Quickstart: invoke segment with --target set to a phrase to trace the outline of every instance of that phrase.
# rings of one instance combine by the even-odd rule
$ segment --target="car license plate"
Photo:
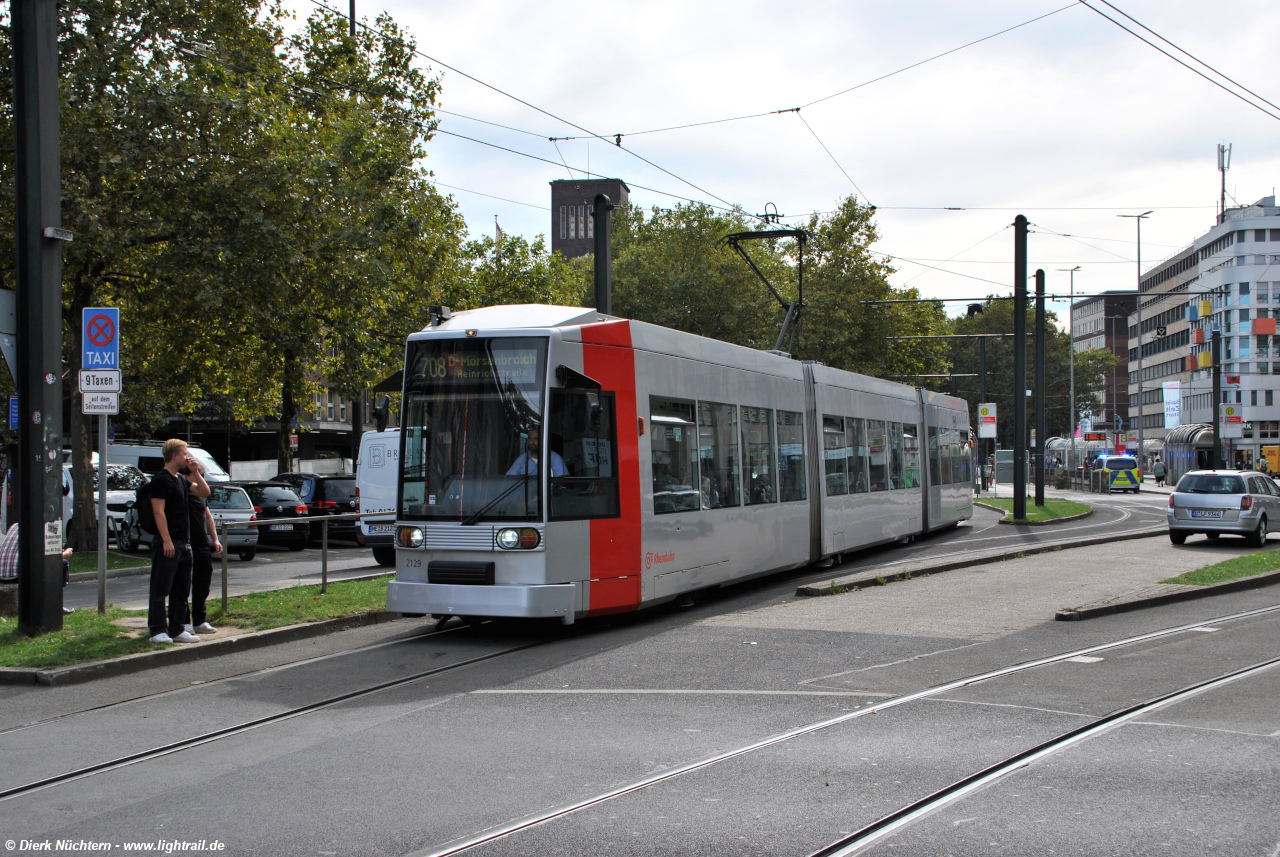
[[[368,527],[369,534],[392,534],[394,531],[394,524],[370,524]]]
[[[273,524],[269,526],[271,531],[291,531],[295,528],[293,524]]]
[[[1206,518],[1221,519],[1223,516],[1223,510],[1205,510],[1191,509],[1191,517],[1196,518]]]

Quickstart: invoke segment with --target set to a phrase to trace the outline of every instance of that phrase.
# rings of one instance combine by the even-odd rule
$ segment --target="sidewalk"
[[[1225,590],[1215,587],[1181,587],[1158,582],[1178,574],[1255,551],[1242,540],[1226,538],[1214,543],[1200,537],[1177,548],[1165,538],[1152,537],[1076,548],[975,565],[941,574],[924,569],[915,570],[913,579],[878,586],[872,571],[859,589],[824,597],[811,597],[706,620],[706,624],[752,628],[782,628],[798,630],[845,631],[958,638],[976,641],[992,640],[1060,618],[1085,618],[1169,602],[1172,596],[1202,596]],[[1238,588],[1280,583],[1279,572],[1230,583]],[[1280,549],[1280,540],[1271,540],[1270,549]],[[1069,617],[1056,616],[1062,611],[1079,613]]]

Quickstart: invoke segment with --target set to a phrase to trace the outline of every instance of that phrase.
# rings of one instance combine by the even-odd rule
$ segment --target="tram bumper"
[[[560,618],[564,624],[572,624],[574,620],[575,585],[571,583],[536,585],[514,584],[473,585],[465,584],[438,584],[408,581],[390,581],[387,592],[387,609],[394,612],[441,615],[535,618]]]

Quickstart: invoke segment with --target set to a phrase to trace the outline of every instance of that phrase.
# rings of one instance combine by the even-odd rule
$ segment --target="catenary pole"
[[[1069,345],[1069,362],[1070,382],[1069,405],[1070,410],[1069,419],[1071,442],[1071,454],[1067,463],[1068,468],[1074,468],[1076,455],[1076,419],[1074,369],[1074,355],[1075,351],[1074,338],[1074,273],[1082,268],[1078,265],[1070,269],[1057,269],[1061,271],[1068,272],[1070,276]]]
[[[986,337],[979,338],[979,371],[980,383],[979,404],[987,402],[986,383]],[[986,465],[987,460],[985,439],[979,437],[980,449],[980,460],[979,465],[981,476],[981,487],[984,492],[988,489],[988,483]]]
[[[1211,336],[1212,382],[1214,443],[1213,448],[1213,460],[1211,464],[1211,469],[1215,470],[1223,467],[1220,411],[1221,405],[1221,331],[1214,329]]]
[[[58,14],[56,0],[15,0],[10,4],[14,113],[16,231],[16,324],[23,333],[17,359],[17,391],[20,407],[16,485],[19,529],[19,627],[33,634],[62,628],[61,548],[63,543],[62,500],[62,241],[72,238],[60,225],[60,179]]]
[[[1044,269],[1037,269],[1035,273],[1036,298],[1035,303],[1036,399],[1035,489],[1035,505],[1043,508],[1045,500],[1045,449],[1047,437],[1047,428],[1045,386],[1046,382],[1045,361],[1046,357],[1045,274]]]
[[[1020,213],[1015,219],[1015,277],[1014,324],[1015,328],[1014,357],[1014,381],[1013,400],[1014,410],[1013,517],[1020,520],[1026,518],[1026,461],[1027,441],[1026,408],[1026,312],[1027,290],[1027,247],[1028,219]]]

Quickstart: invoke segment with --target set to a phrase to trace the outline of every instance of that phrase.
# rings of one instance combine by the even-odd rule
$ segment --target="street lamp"
[[[1154,212],[1150,210],[1141,214],[1135,215],[1116,215],[1120,217],[1135,219],[1137,228],[1137,294],[1136,305],[1137,311],[1138,367],[1137,377],[1138,381],[1138,433],[1139,447],[1138,460],[1141,467],[1145,453],[1143,407],[1143,360],[1142,337],[1141,254],[1141,221]]]
[[[1071,460],[1068,467],[1074,467],[1074,460],[1076,456],[1076,444],[1075,440],[1076,428],[1076,414],[1074,394],[1074,273],[1082,268],[1078,265],[1070,269],[1056,269],[1059,271],[1068,272],[1070,276],[1069,333],[1070,401],[1069,427],[1071,434]]]

